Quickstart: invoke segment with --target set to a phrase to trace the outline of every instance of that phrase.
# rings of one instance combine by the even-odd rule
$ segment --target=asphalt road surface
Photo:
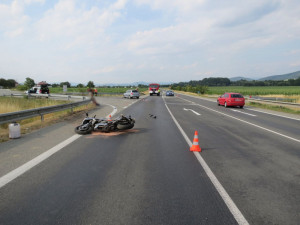
[[[241,109],[220,107],[214,102],[182,95],[174,97],[147,97],[124,109],[123,114],[130,115],[136,119],[136,125],[132,130],[125,132],[105,134],[98,132],[76,138],[62,149],[28,171],[0,188],[0,224],[239,224],[299,224],[300,218],[299,212],[300,206],[300,120],[272,115],[254,111],[250,108]],[[185,135],[192,141],[196,129],[199,134],[199,143],[202,150],[200,154],[220,183],[221,187],[215,184],[189,148]],[[227,191],[222,195],[222,188]]]

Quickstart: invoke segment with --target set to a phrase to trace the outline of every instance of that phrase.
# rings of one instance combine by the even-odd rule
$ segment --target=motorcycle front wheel
[[[93,129],[91,125],[88,125],[84,124],[86,125],[81,125],[76,127],[74,130],[77,134],[79,134],[83,135],[91,133],[92,129]]]

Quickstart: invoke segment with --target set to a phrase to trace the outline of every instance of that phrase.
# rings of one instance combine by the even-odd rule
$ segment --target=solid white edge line
[[[117,112],[117,108],[114,106],[109,104],[105,104],[110,106],[114,109],[113,110],[108,116],[107,114],[106,118],[109,118],[110,115],[112,116]]]
[[[286,118],[288,119],[300,121],[300,119],[290,117],[286,116],[273,113],[261,111],[256,109],[248,108],[247,109],[247,110],[251,110],[257,112],[263,113],[276,116]]]
[[[194,152],[194,154],[206,173],[209,178],[218,192],[230,211],[239,225],[249,225],[248,221],[245,218],[233,201],[224,188],[213,173],[202,157],[199,152]],[[192,143],[187,136],[169,109],[166,103],[165,104],[165,105],[171,116],[176,125],[182,134],[184,138],[190,147],[192,146]]]
[[[79,138],[81,137],[81,135],[75,134],[69,138],[50,149],[31,160],[19,167],[13,170],[0,178],[0,188],[4,186],[10,182],[26,172],[43,161],[62,149]],[[117,107],[110,105],[109,106],[113,107],[113,111],[107,117],[110,115],[114,115],[117,111]]]
[[[148,97],[145,97],[137,99],[126,106],[122,108],[126,108],[129,107],[143,99],[147,98]]]
[[[40,163],[49,157],[63,148],[74,141],[81,137],[81,135],[76,134],[71,137],[52,148],[43,153],[31,160],[21,166],[17,168],[5,175],[0,178],[0,188],[2,187],[16,178],[32,168]]]

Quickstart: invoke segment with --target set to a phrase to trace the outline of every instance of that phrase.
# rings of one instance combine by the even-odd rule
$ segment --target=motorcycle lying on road
[[[93,131],[99,131],[103,132],[108,133],[111,131],[115,131],[124,130],[130,129],[134,127],[135,120],[129,116],[127,117],[123,115],[121,115],[115,119],[114,120],[110,120],[105,118],[98,119],[97,120],[96,115],[93,117],[89,117],[87,112],[86,114],[86,118],[83,119],[82,124],[78,126],[75,128],[75,132],[82,135],[91,133]]]

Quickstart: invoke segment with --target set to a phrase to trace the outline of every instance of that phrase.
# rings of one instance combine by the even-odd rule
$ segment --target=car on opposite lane
[[[137,98],[137,100],[140,96],[140,93],[136,90],[127,90],[123,95],[124,98],[131,98],[129,99],[133,98]]]
[[[238,107],[243,108],[245,104],[245,98],[239,93],[224,93],[222,96],[218,97],[217,102],[219,106],[222,105],[226,106],[224,107],[233,106],[240,106]]]
[[[174,96],[174,92],[171,90],[167,90],[166,92],[166,96]]]

